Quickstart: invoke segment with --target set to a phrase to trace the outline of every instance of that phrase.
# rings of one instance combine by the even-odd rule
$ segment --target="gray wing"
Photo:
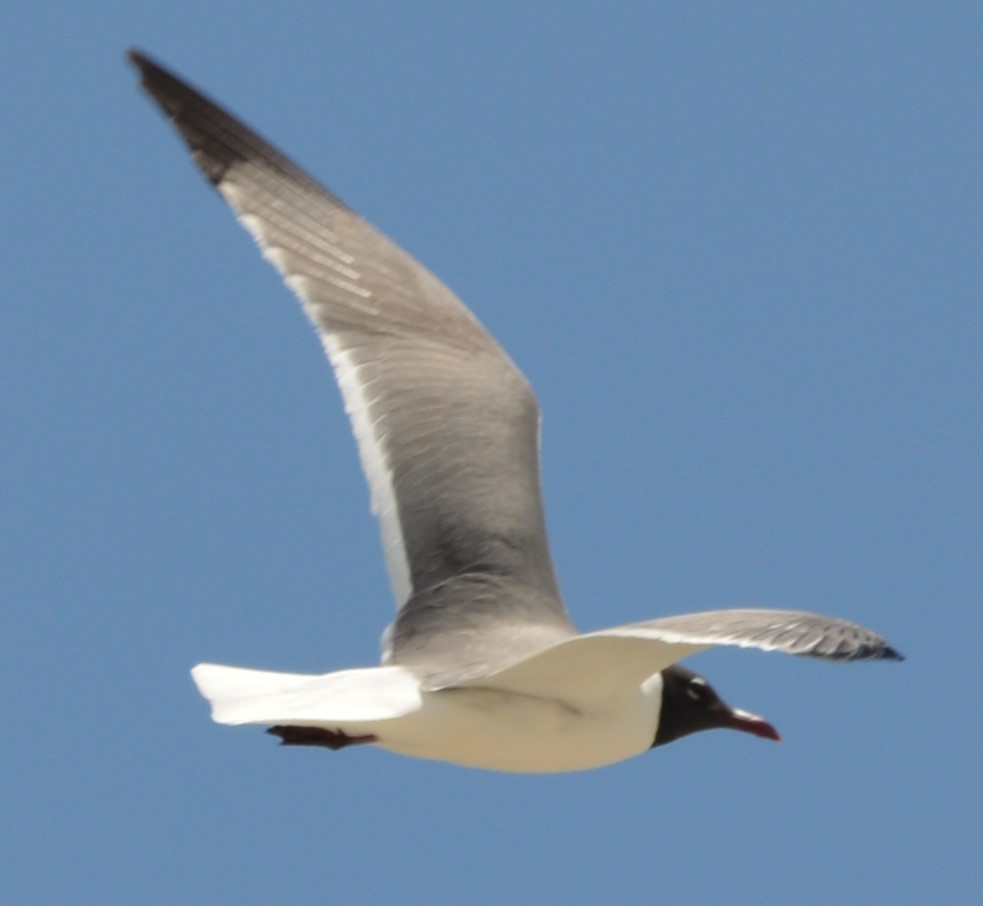
[[[461,607],[433,608],[431,590],[490,576],[525,594],[498,596],[483,616],[569,627],[550,559],[540,492],[538,456],[540,410],[523,375],[456,296],[420,264],[250,129],[184,82],[137,52],[130,52],[146,90],[169,117],[193,152],[194,161],[230,206],[293,291],[316,328],[334,370],[358,444],[397,606],[403,609],[393,639],[398,656],[401,637],[426,636],[475,619]],[[415,600],[424,599],[425,617],[414,622]]]
[[[761,609],[729,609],[671,616],[605,630],[600,634],[621,634],[639,637],[646,636],[671,644],[706,647],[721,645],[732,645],[840,661],[871,659],[904,659],[880,635],[860,625],[841,619],[807,612]]]
[[[636,689],[646,679],[685,658],[718,645],[733,645],[841,661],[868,659],[902,659],[900,654],[875,632],[845,620],[804,612],[756,609],[738,609],[687,614],[614,627],[582,635],[558,639],[537,650],[525,652],[510,663],[497,665],[484,672],[434,672],[424,678],[425,688],[436,689],[465,685],[525,692],[582,702],[610,700]]]

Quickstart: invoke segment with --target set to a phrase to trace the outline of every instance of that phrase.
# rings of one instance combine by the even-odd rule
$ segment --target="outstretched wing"
[[[500,613],[501,618],[569,625],[555,580],[547,542],[540,492],[538,457],[539,410],[534,395],[520,371],[453,293],[416,261],[240,121],[142,54],[131,52],[145,88],[171,120],[192,151],[195,163],[219,192],[300,301],[317,330],[335,372],[353,428],[381,530],[383,548],[397,607],[403,607],[416,595],[462,576],[507,576],[516,588],[531,591],[519,613]],[[438,620],[430,612],[425,628],[399,624],[395,642],[398,650],[401,631],[416,629],[415,636],[454,629],[454,610]]]
[[[756,609],[734,609],[679,615],[615,627],[565,639],[508,666],[480,677],[469,677],[462,685],[514,690],[582,701],[603,701],[638,686],[650,676],[695,653],[724,644],[841,661],[903,658],[881,636],[852,622],[808,612]]]
[[[626,634],[638,637],[649,637],[671,645],[692,645],[707,646],[730,645],[840,661],[876,659],[904,659],[880,635],[858,624],[845,620],[808,612],[761,609],[729,609],[671,616],[602,631],[602,634]]]

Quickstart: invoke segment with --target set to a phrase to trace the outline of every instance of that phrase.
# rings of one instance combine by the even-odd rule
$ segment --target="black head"
[[[652,747],[661,745],[695,732],[717,728],[729,728],[751,733],[766,738],[781,740],[778,732],[763,718],[745,711],[733,708],[721,699],[711,685],[701,676],[685,668],[675,665],[662,671],[663,687],[661,711],[656,736]]]

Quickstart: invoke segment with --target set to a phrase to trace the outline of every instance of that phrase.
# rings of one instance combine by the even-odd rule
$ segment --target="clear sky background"
[[[0,850],[4,902],[13,904],[538,903],[971,903],[983,899],[980,666],[983,583],[981,161],[983,157],[983,8],[977,3],[287,3],[95,2],[8,5],[0,26],[2,380]],[[443,277],[505,345],[536,387],[544,410],[545,493],[556,562],[573,616],[584,629],[690,610],[747,605],[803,608],[850,617],[882,631],[909,660],[844,667],[746,651],[712,651],[691,661],[734,704],[765,714],[786,736],[780,745],[733,733],[702,734],[612,768],[551,778],[498,775],[369,751],[284,750],[259,730],[213,726],[186,672],[199,659],[313,673],[374,662],[392,603],[354,447],[328,367],[298,306],[201,178],[122,60],[131,43],[152,53],[232,108]]]

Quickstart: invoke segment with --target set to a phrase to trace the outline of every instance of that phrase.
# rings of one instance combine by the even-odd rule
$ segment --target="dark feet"
[[[296,726],[274,726],[267,729],[268,733],[277,736],[282,740],[281,745],[312,746],[319,746],[328,748],[336,751],[351,745],[371,743],[378,741],[375,735],[351,736],[340,730],[330,730],[318,727]]]

